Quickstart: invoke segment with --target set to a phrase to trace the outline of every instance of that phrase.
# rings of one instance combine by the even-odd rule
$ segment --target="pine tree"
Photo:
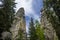
[[[14,13],[15,13],[14,9],[15,5],[15,1],[14,3],[15,0],[4,0],[2,1],[3,5],[2,3],[3,6],[1,6],[0,11],[0,36],[2,32],[5,31],[10,31],[9,28],[10,28],[14,18]]]
[[[29,27],[29,34],[30,38],[29,36],[30,40],[37,40],[36,30],[35,29],[33,19],[32,17],[31,20]]]

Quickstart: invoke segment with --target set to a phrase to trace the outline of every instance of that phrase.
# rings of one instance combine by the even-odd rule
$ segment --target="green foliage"
[[[4,0],[3,4],[4,4],[3,10],[4,10],[6,17],[8,17],[9,20],[12,24],[12,21],[14,17],[15,9],[14,11],[15,5],[15,0],[11,0],[7,1],[9,0]]]
[[[41,28],[40,23],[36,20],[35,24],[36,30],[36,32],[38,40],[45,40],[44,33],[43,29]]]
[[[15,5],[14,0],[4,0],[3,3],[3,8],[0,8],[0,14],[1,12],[0,17],[1,15],[0,20],[0,28],[6,31],[9,31],[9,27],[10,28],[14,18],[14,12],[15,14],[14,9]]]
[[[41,28],[40,23],[36,20],[34,25],[34,23],[32,17],[31,20],[29,28],[29,32],[30,40],[45,40],[44,33],[43,29]]]
[[[1,6],[0,11],[0,36],[2,32],[5,31],[10,31],[9,28],[10,28],[14,18],[14,13],[15,13],[14,9],[15,5],[15,1],[14,3],[15,0],[4,0],[2,1],[3,5],[2,3],[3,6]]]
[[[30,40],[37,40],[36,30],[35,29],[33,19],[32,17],[31,20],[29,27],[29,32]]]

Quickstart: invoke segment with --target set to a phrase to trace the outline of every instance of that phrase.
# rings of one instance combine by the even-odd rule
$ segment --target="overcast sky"
[[[28,28],[29,22],[31,17],[34,17],[32,18],[40,20],[39,16],[40,18],[40,11],[43,6],[43,0],[17,0],[14,2],[18,3],[16,5],[16,10],[17,12],[19,8],[24,7],[26,19],[26,29],[27,27]],[[28,29],[27,29],[27,30],[28,30]]]

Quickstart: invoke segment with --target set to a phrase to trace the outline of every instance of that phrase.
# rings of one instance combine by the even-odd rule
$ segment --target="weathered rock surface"
[[[12,28],[10,29],[12,33],[12,40],[17,40],[15,39],[19,36],[16,35],[20,35],[18,33],[19,29],[22,29],[23,30],[24,40],[25,40],[26,34],[25,35],[26,31],[26,25],[25,27],[26,23],[25,25],[25,19],[24,8],[20,8],[17,12],[15,16],[15,18],[12,25]]]
[[[52,26],[52,25],[47,18],[46,13],[45,15],[45,10],[43,8],[41,15],[41,25],[44,30],[44,33],[46,40],[58,40],[57,35],[56,37],[56,33],[53,27]]]

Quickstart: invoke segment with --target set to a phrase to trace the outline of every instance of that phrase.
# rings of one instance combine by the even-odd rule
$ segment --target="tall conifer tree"
[[[0,36],[2,32],[5,31],[10,31],[9,28],[10,28],[14,18],[15,9],[14,11],[15,4],[15,0],[2,0],[2,5],[4,6],[1,6],[0,11]]]
[[[29,27],[29,32],[30,40],[37,40],[36,30],[35,29],[33,19],[32,17],[31,20]]]

